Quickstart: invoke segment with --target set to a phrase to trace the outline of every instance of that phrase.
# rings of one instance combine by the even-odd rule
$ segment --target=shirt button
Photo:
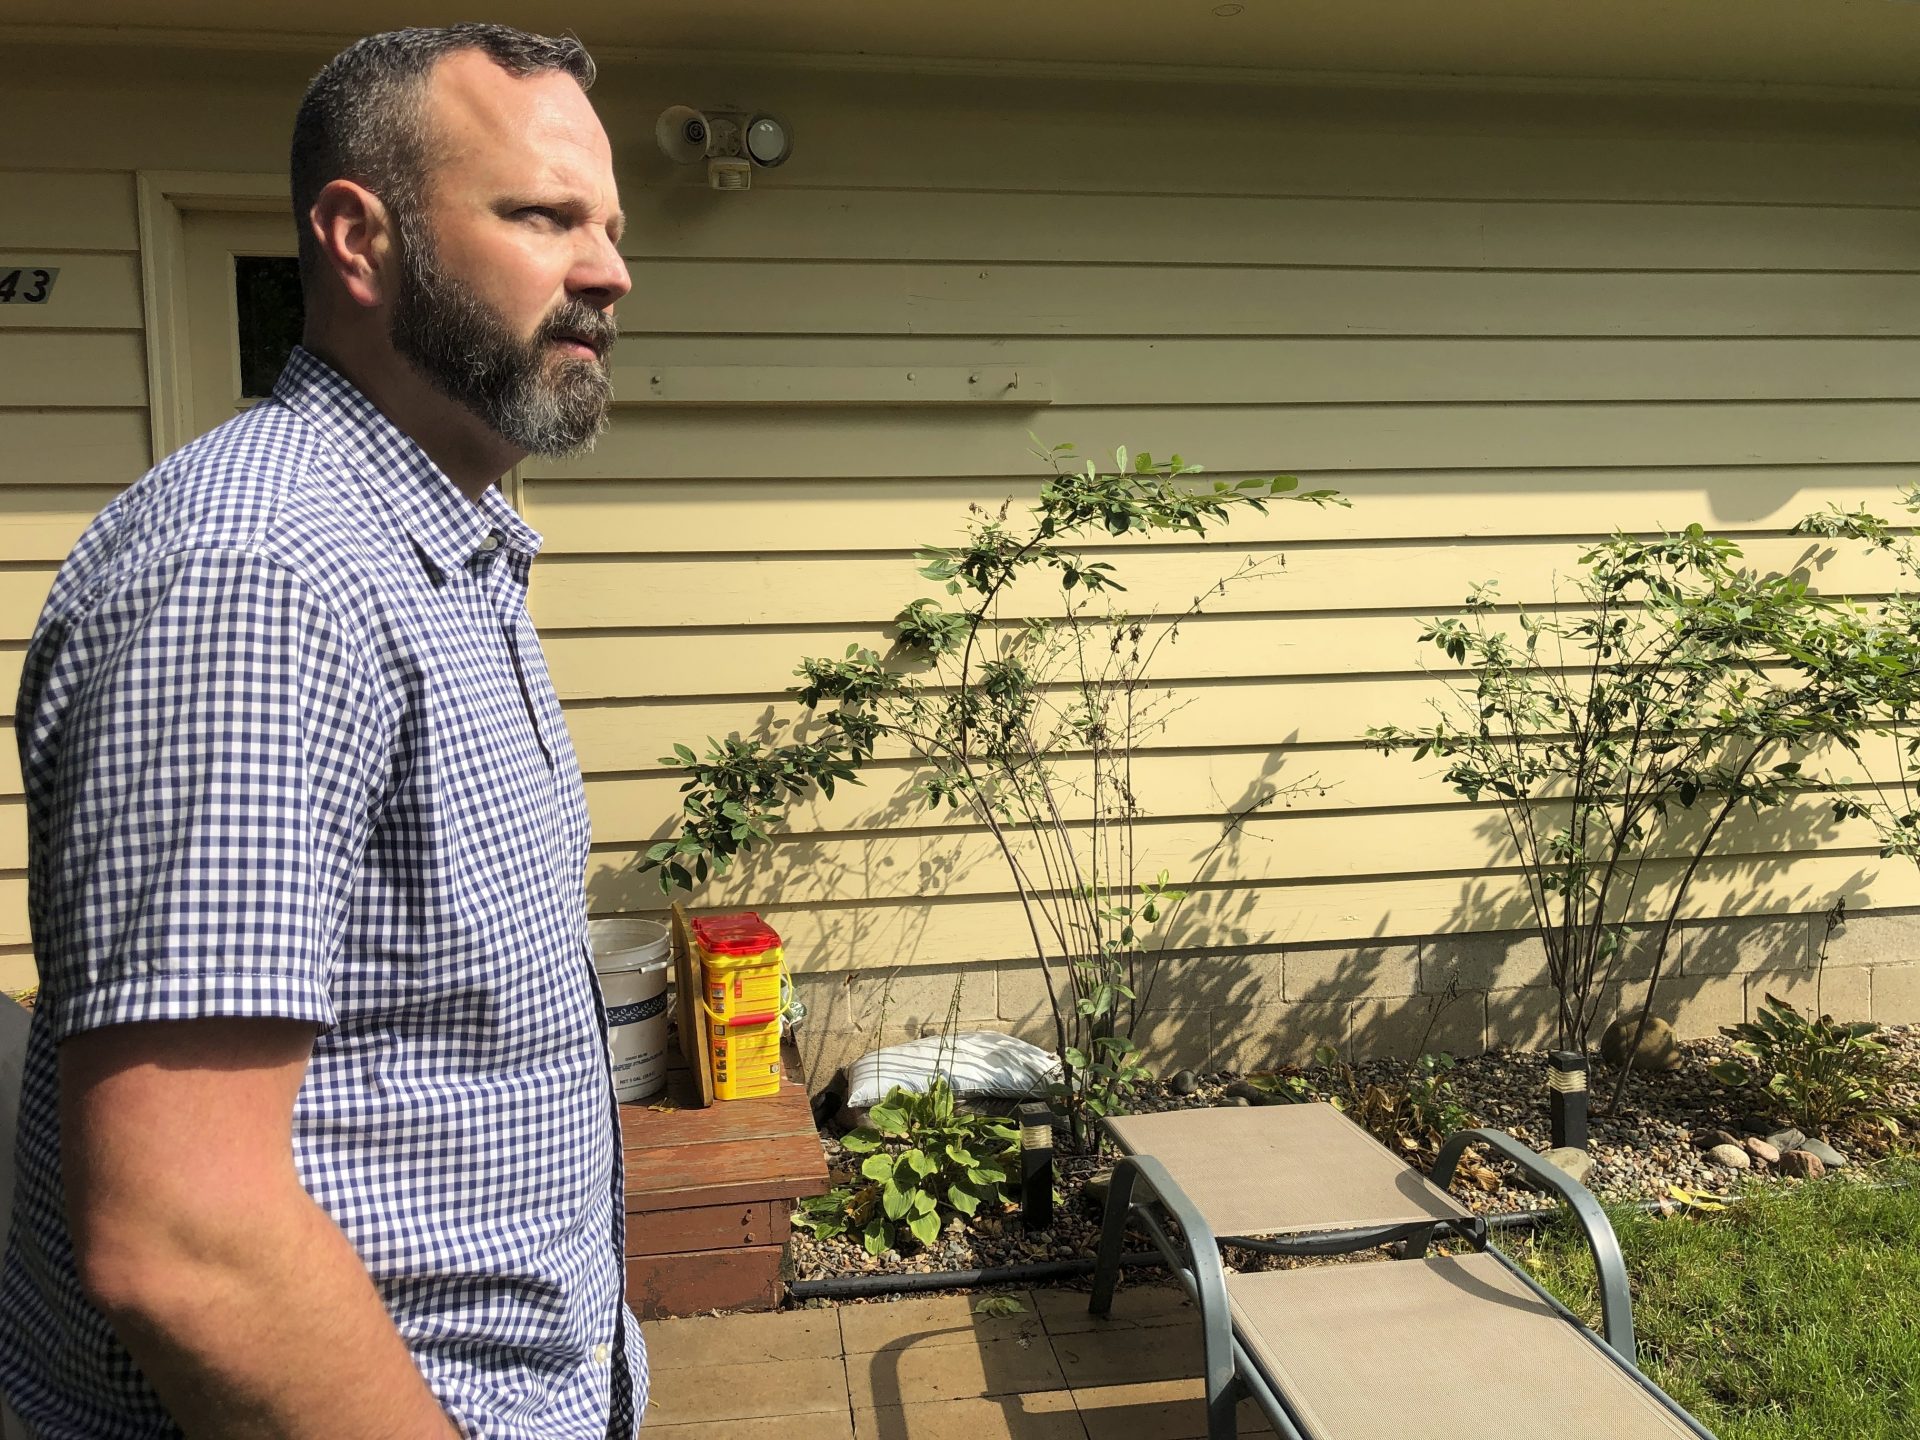
[[[498,549],[501,543],[501,535],[496,531],[488,534],[480,543],[479,548],[482,553],[491,553]]]
[[[593,1352],[593,1357],[596,1364],[606,1367],[610,1362],[610,1347],[604,1343],[595,1345]]]

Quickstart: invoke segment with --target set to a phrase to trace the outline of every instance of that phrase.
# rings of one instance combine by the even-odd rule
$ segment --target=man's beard
[[[578,300],[567,300],[545,318],[531,339],[523,340],[468,284],[443,269],[423,222],[402,227],[402,286],[392,309],[390,336],[397,352],[417,367],[438,390],[473,413],[505,440],[531,454],[557,459],[588,451],[605,426],[612,393],[606,359],[618,334],[614,320]],[[552,357],[551,344],[559,339],[577,339],[591,346],[602,358]]]

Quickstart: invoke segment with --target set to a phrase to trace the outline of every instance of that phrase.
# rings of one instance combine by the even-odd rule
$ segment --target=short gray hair
[[[402,29],[361,38],[330,61],[311,81],[295,119],[291,149],[290,178],[303,281],[310,285],[320,260],[307,218],[322,188],[336,179],[349,179],[378,195],[394,215],[405,239],[421,217],[434,150],[423,106],[426,82],[438,61],[461,50],[478,49],[513,76],[522,77],[546,71],[563,71],[588,90],[595,79],[596,66],[579,39],[536,35],[497,24],[467,23],[444,27]]]

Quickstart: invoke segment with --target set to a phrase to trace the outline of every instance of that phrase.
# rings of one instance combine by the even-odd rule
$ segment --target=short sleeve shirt
[[[318,1035],[293,1120],[298,1177],[356,1248],[431,1388],[469,1436],[493,1440],[629,1440],[646,1394],[643,1342],[622,1304],[623,1178],[603,1012],[587,941],[585,881],[589,833],[580,772],[524,601],[539,539],[492,488],[474,503],[341,375],[297,349],[270,398],[170,457],[100,515],[59,574],[28,652],[16,721],[28,804],[30,909],[41,988],[25,1061],[14,1221],[0,1281],[0,1389],[44,1440],[178,1435],[153,1391],[79,1287],[61,1196],[56,1046],[101,1025],[205,1017],[268,1017],[311,1022]]]

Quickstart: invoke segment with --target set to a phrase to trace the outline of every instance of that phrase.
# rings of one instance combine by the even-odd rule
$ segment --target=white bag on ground
[[[945,1076],[956,1097],[1024,1099],[1043,1096],[1048,1083],[1059,1081],[1063,1071],[1058,1056],[1016,1037],[993,1032],[969,1032],[948,1037],[936,1036],[880,1049],[859,1058],[848,1067],[847,1107],[865,1110],[896,1088],[922,1094],[936,1075]]]

